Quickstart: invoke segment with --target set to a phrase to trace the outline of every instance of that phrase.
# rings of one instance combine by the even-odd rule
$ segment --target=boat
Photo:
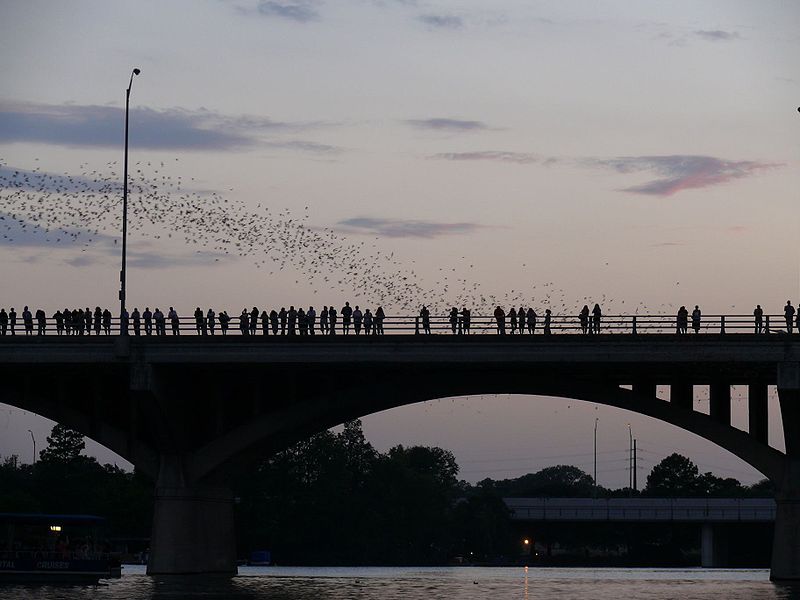
[[[105,527],[105,518],[92,515],[23,513],[0,513],[0,583],[21,583],[96,584],[101,579],[121,577],[121,566],[118,560],[108,552],[102,540]]]

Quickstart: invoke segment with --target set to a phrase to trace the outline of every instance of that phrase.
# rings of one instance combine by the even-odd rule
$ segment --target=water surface
[[[575,569],[553,568],[484,568],[474,567],[438,568],[329,568],[294,567],[242,567],[238,577],[148,577],[141,566],[125,566],[122,579],[107,581],[98,586],[82,587],[0,587],[0,597],[27,600],[176,600],[194,598],[205,600],[427,600],[433,598],[452,598],[462,600],[548,599],[583,600],[763,600],[800,598],[800,588],[771,584],[768,570],[651,569]]]

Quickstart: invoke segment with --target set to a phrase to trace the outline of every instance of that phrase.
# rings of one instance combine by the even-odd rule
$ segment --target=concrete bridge
[[[118,453],[157,481],[149,573],[236,572],[230,473],[253,465],[253,460],[343,421],[402,405],[446,397],[489,394],[546,395],[606,404],[650,416],[695,433],[738,456],[772,480],[777,490],[772,575],[775,580],[800,580],[800,347],[789,335],[721,334],[690,336],[598,334],[591,336],[418,336],[212,337],[55,336],[0,338],[0,402],[41,414],[81,432]],[[787,452],[767,446],[767,394],[769,385],[777,386]],[[749,428],[747,432],[731,427],[731,385],[748,385]],[[710,385],[710,416],[693,410],[694,385]],[[670,385],[670,401],[657,398],[656,385]]]

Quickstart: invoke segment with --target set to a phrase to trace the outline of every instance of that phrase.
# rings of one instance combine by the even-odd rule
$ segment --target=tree
[[[698,468],[690,459],[677,453],[673,453],[654,466],[647,478],[644,494],[648,496],[672,497],[689,496],[687,497],[697,496],[703,488]]]
[[[592,477],[577,467],[568,465],[559,465],[546,468],[532,474],[528,474],[516,479],[499,481],[495,485],[497,490],[502,496],[515,497],[590,497],[594,489],[594,482]]]
[[[60,424],[56,424],[51,431],[51,435],[47,437],[48,446],[40,452],[40,460],[45,463],[73,463],[77,461],[85,447],[84,437],[79,433]]]

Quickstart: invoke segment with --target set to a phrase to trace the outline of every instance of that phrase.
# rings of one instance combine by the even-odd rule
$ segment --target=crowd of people
[[[383,335],[386,314],[380,305],[374,312],[346,303],[338,312],[334,306],[324,306],[318,315],[313,306],[275,310],[243,309],[235,320],[224,310],[217,313],[211,308],[204,312],[199,306],[194,312],[195,329],[198,335],[228,335],[232,322],[241,335],[297,335],[302,336],[347,334],[362,335]],[[123,309],[118,321],[118,328],[113,325],[114,319],[109,309],[94,308],[57,310],[49,320],[43,309],[37,309],[34,314],[26,305],[19,316],[13,307],[8,312],[0,307],[0,336],[16,335],[19,318],[22,322],[22,332],[27,336],[45,334],[49,322],[54,324],[57,335],[94,335],[117,333],[138,336],[166,336],[168,320],[172,335],[181,335],[181,319],[172,305],[165,315],[157,306],[152,312],[148,306],[141,313],[137,307],[130,313]],[[508,312],[498,305],[493,313],[497,334],[535,334],[540,317],[532,307],[511,308]],[[577,322],[582,334],[599,334],[601,330],[602,312],[599,304],[595,304],[592,310],[585,304],[577,316]],[[688,334],[690,320],[694,334],[701,330],[702,312],[696,304],[691,314],[684,305],[678,310],[675,323],[677,334]],[[452,334],[470,335],[472,322],[471,311],[465,307],[459,309],[452,307],[447,316]],[[427,306],[422,306],[414,322],[415,333],[431,334],[431,314]],[[800,314],[788,300],[784,308],[786,331],[791,334],[795,327],[800,333]],[[758,304],[753,312],[753,325],[755,334],[770,332],[769,317],[765,317],[762,307]],[[542,334],[551,335],[553,326],[551,309],[546,309],[541,320]]]

